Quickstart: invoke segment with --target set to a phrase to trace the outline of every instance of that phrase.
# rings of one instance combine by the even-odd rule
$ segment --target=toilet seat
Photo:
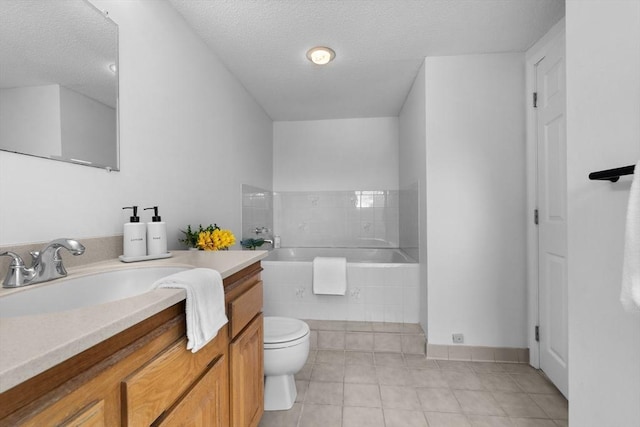
[[[310,333],[309,326],[304,322],[300,320],[291,318],[268,316],[264,318],[264,349],[275,349],[294,346],[299,344],[307,340]]]

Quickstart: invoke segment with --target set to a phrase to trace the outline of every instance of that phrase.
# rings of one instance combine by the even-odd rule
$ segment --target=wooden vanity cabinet
[[[227,312],[230,319],[229,328],[230,343],[229,347],[230,375],[231,427],[254,427],[258,425],[262,416],[264,408],[264,387],[263,318],[262,314],[263,298],[263,285],[260,279],[260,270],[255,270],[243,278],[241,286],[231,289],[227,294]]]
[[[186,350],[184,301],[171,307],[0,395],[0,426],[150,426],[157,426],[248,427],[257,426],[263,413],[263,340],[261,267],[259,261],[223,280],[229,321],[212,341],[195,354]]]

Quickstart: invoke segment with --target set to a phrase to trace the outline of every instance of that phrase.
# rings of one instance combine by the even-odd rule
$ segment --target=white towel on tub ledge
[[[346,262],[346,258],[342,257],[315,257],[313,261],[313,293],[320,295],[345,295],[347,283]]]
[[[629,196],[625,237],[624,259],[622,279],[621,301],[625,309],[629,311],[640,311],[640,160],[634,169],[634,178],[631,187]]]
[[[216,336],[218,332],[228,321],[225,312],[225,298],[222,278],[218,271],[205,268],[196,268],[176,273],[158,280],[154,284],[154,288],[169,288],[184,289],[186,293],[186,317],[187,349],[194,353],[201,349]]]

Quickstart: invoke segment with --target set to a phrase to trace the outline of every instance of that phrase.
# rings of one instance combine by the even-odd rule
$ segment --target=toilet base
[[[297,395],[297,391],[295,383],[294,375],[280,375],[278,376],[269,376],[265,377],[264,399],[264,410],[267,411],[288,410],[292,408],[295,402]]]

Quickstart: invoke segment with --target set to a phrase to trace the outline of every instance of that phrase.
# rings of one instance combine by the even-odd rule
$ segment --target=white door
[[[536,66],[537,116],[537,177],[539,221],[538,229],[539,333],[540,367],[561,392],[568,398],[568,295],[567,272],[567,211],[566,178],[565,81],[564,37],[559,37],[553,44],[545,56]]]

